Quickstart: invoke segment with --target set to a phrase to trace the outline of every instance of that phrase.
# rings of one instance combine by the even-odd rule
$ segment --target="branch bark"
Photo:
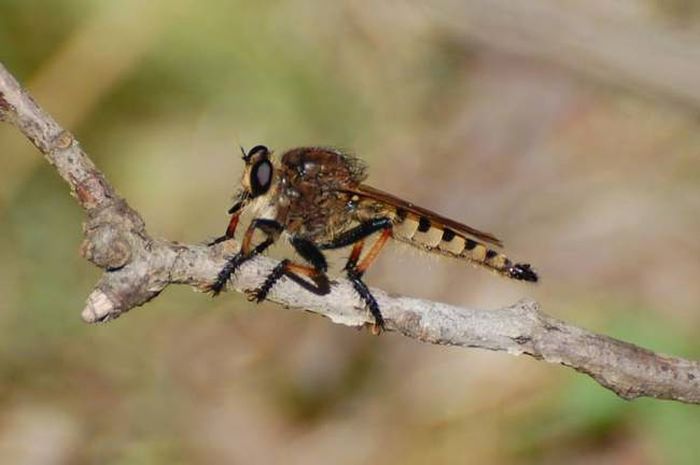
[[[7,70],[0,63],[0,119],[13,124],[39,149],[69,185],[72,193],[86,212],[85,237],[80,249],[83,256],[105,272],[88,298],[81,318],[90,323],[109,321],[151,300],[170,284],[185,284],[202,291],[213,279],[228,257],[239,248],[235,240],[213,246],[180,244],[150,236],[140,215],[122,199],[84,152],[75,138],[40,108]],[[543,313],[534,301],[522,301],[506,308],[488,311],[464,308],[418,299],[390,295],[380,290],[372,289],[386,319],[387,329],[415,339],[436,344],[478,348],[507,352],[514,355],[526,354],[538,359],[567,366],[590,376],[604,386],[626,400],[644,396],[700,404],[700,363],[657,353],[567,324]],[[302,309],[328,317],[334,322],[352,326],[362,326],[372,321],[347,281],[340,278],[333,286],[330,295],[320,297],[308,292],[288,280],[282,280],[271,292],[269,299],[286,307]],[[260,257],[241,268],[230,286],[238,291],[258,286],[277,262],[266,257]]]

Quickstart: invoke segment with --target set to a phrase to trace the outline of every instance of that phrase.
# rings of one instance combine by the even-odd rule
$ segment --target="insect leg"
[[[207,246],[212,246],[219,243],[233,238],[240,218],[242,208],[244,204],[244,200],[237,202],[229,209],[228,213],[232,215],[228,226],[224,235],[216,238],[208,243]]]
[[[248,293],[249,299],[259,302],[265,299],[267,295],[272,288],[282,276],[286,276],[309,291],[318,295],[324,295],[330,293],[330,286],[328,278],[325,273],[327,269],[327,263],[323,254],[314,243],[306,239],[297,237],[293,237],[290,242],[301,257],[313,266],[309,266],[293,263],[289,260],[283,260],[274,268],[260,287]],[[314,284],[307,281],[303,276],[310,278]]]
[[[382,233],[363,259],[359,261],[364,245],[364,240],[361,239],[355,243],[345,267],[346,273],[348,278],[352,284],[354,289],[366,304],[375,320],[373,331],[378,335],[384,328],[385,323],[378,304],[366,285],[361,279],[364,273],[377,257],[379,253],[391,235],[391,222],[387,220],[381,227],[377,227],[372,224],[364,228],[363,232],[369,230],[371,225],[375,228],[372,232],[383,229]],[[359,225],[355,230],[361,229],[363,225]],[[370,234],[368,234],[362,237],[366,237]]]
[[[376,259],[388,240],[391,236],[391,229],[384,229],[379,237],[365,256],[356,267],[357,271],[362,275]]]
[[[252,258],[262,253],[277,240],[282,230],[282,225],[273,220],[265,219],[256,219],[251,222],[245,234],[242,243],[240,251],[228,259],[227,262],[218,274],[214,283],[209,286],[209,290],[216,296],[221,292],[228,281],[241,265]],[[252,246],[252,241],[253,235],[256,229],[260,230],[267,235],[266,239],[255,247]]]
[[[333,249],[345,247],[354,244],[376,232],[384,229],[388,229],[392,227],[392,222],[390,218],[384,217],[367,221],[359,225],[340,234],[331,241],[323,244],[319,245],[319,249]]]
[[[228,240],[234,237],[235,231],[239,221],[240,214],[234,214],[231,218],[228,226],[224,235],[216,238],[208,243],[209,247],[214,245]]]
[[[326,272],[328,267],[325,257],[317,245],[310,240],[299,237],[293,237],[290,242],[294,248],[301,257],[312,265],[314,269],[318,270],[322,272]]]
[[[355,269],[347,269],[347,277],[351,282],[355,291],[366,304],[375,320],[372,329],[375,334],[381,333],[385,326],[385,322],[375,298],[362,280],[359,274]]]

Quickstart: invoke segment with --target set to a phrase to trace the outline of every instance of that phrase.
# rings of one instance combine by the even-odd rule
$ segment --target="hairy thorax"
[[[363,164],[355,158],[339,152],[312,148],[305,148],[286,152],[282,158],[278,172],[277,189],[277,203],[280,207],[279,219],[289,233],[307,238],[316,242],[324,242],[330,240],[334,235],[348,227],[353,220],[350,210],[352,209],[351,195],[343,191],[358,185],[365,176]]]

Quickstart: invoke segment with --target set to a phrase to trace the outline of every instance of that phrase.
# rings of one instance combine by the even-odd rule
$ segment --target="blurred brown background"
[[[526,287],[456,263],[436,260],[394,245],[382,256],[367,281],[389,291],[488,309],[530,296],[559,318],[663,352],[700,358],[700,2],[677,0],[458,1],[403,2],[281,0],[264,2],[187,1],[0,0],[0,60],[25,83],[44,107],[73,132],[120,192],[142,213],[152,233],[175,240],[200,242],[222,233],[241,167],[238,146],[263,143],[277,150],[309,143],[349,148],[370,162],[373,184],[503,237],[513,257],[534,263],[544,278],[538,287]],[[3,125],[0,138],[0,464],[457,464],[700,464],[700,412],[697,407],[645,399],[626,403],[574,371],[506,354],[428,346],[390,333],[378,338],[309,315],[264,304],[256,308],[234,293],[214,300],[184,288],[171,288],[153,303],[107,325],[86,326],[78,316],[99,272],[78,256],[82,216],[62,181],[15,129]]]

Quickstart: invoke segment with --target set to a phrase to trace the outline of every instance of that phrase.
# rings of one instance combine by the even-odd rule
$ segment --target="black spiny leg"
[[[290,260],[285,259],[278,263],[270,273],[262,285],[256,289],[245,292],[250,300],[260,303],[265,299],[269,292],[276,283],[285,273],[290,263]]]
[[[226,284],[231,278],[242,264],[263,252],[274,243],[274,239],[268,238],[253,249],[247,254],[241,251],[230,257],[218,274],[215,282],[210,285],[208,290],[216,297],[224,288]]]
[[[351,282],[355,291],[365,303],[374,318],[375,322],[372,329],[375,334],[380,334],[386,325],[378,304],[366,285],[361,279],[364,273],[376,258],[390,236],[392,223],[388,218],[381,218],[364,223],[342,234],[332,243],[327,244],[328,248],[333,248],[332,246],[342,247],[346,241],[354,240],[354,246],[345,267],[347,277]],[[364,238],[379,230],[383,231],[363,260],[358,263],[364,246]]]
[[[340,234],[331,241],[320,245],[319,248],[323,250],[340,248],[355,244],[378,231],[388,229],[392,227],[392,222],[390,218],[384,217],[363,222],[359,225]]]
[[[312,265],[312,267],[293,263],[289,260],[283,260],[274,268],[260,287],[247,293],[250,300],[260,302],[265,299],[270,291],[282,276],[286,276],[312,293],[319,295],[327,295],[330,291],[329,281],[326,275],[327,267],[327,263],[323,254],[314,243],[306,239],[293,237],[290,242],[300,256]],[[310,278],[313,282],[313,284],[307,281],[303,276]]]
[[[358,271],[354,265],[352,266],[346,266],[346,271],[348,279],[350,280],[356,293],[360,296],[370,311],[375,320],[373,330],[374,333],[378,334],[385,329],[385,323],[378,304],[368,288],[361,279],[362,273]]]
[[[241,250],[230,258],[218,274],[215,282],[210,285],[208,290],[215,296],[219,294],[240,266],[247,261],[262,253],[275,242],[282,230],[282,226],[277,222],[273,220],[263,219],[257,219],[252,221],[246,232],[242,242]],[[252,248],[252,236],[257,228],[268,236],[262,243]]]

